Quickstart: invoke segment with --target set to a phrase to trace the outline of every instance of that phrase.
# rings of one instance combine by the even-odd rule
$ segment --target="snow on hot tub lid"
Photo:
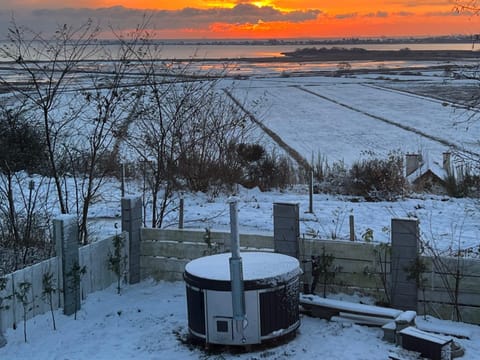
[[[257,252],[243,252],[241,255],[243,266],[243,280],[247,281],[283,277],[291,277],[301,274],[298,260],[293,257],[277,253]],[[223,253],[204,257],[193,260],[188,263],[185,268],[186,272],[196,277],[213,280],[224,281],[230,281],[230,276],[229,259],[232,253]]]

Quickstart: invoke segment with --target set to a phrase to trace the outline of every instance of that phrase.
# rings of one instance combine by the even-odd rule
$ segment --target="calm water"
[[[222,59],[226,58],[231,59],[269,57],[282,57],[281,53],[293,51],[299,48],[311,47],[315,47],[319,48],[324,47],[360,48],[364,48],[368,50],[398,50],[404,48],[409,48],[413,50],[472,50],[472,43],[456,43],[452,44],[440,43],[421,44],[402,43],[398,44],[357,44],[351,45],[347,44],[329,45],[311,45],[307,44],[281,45],[250,44],[246,45],[241,44],[206,44],[202,45],[190,44],[166,44],[159,47],[160,53],[160,57],[166,59]],[[112,54],[118,53],[118,45],[105,45],[105,48]],[[106,58],[106,56],[98,53],[91,58]],[[480,44],[476,44],[473,48],[475,50],[480,50]],[[8,45],[5,41],[0,41],[0,46]],[[0,62],[9,60],[0,57]]]
[[[281,53],[293,51],[299,48],[312,47],[322,48],[324,45],[229,45],[172,45],[168,44],[161,46],[161,57],[168,59],[188,59],[192,58],[205,59],[216,59],[227,58],[231,59],[246,58],[273,57],[282,57]],[[472,43],[436,44],[357,44],[353,45],[343,44],[337,45],[337,47],[350,48],[364,48],[368,50],[398,50],[409,47],[412,50],[472,50]],[[476,50],[480,50],[480,44],[473,48]],[[327,47],[333,47],[333,45],[325,45]]]
[[[197,59],[210,59],[210,61],[193,62],[189,68],[193,72],[222,71],[224,63],[218,59],[229,59],[230,69],[229,73],[236,76],[253,75],[277,75],[283,73],[310,73],[337,70],[339,61],[323,62],[305,62],[301,63],[276,61],[267,63],[250,61],[244,62],[234,61],[243,58],[282,57],[281,53],[307,47],[338,47],[349,48],[360,47],[369,50],[399,50],[405,48],[416,50],[472,50],[473,43],[458,43],[452,44],[440,43],[418,44],[404,43],[402,44],[364,44],[314,45],[304,44],[280,45],[250,44],[246,45],[234,44],[205,44],[201,45],[191,44],[169,44],[161,45],[159,49],[159,58],[180,60]],[[415,68],[442,64],[437,62],[391,61],[349,61],[353,70],[359,69],[402,68]],[[106,57],[105,53],[97,53],[90,58],[93,60],[114,58],[119,49],[118,45],[112,44],[104,47],[111,55]],[[10,66],[4,69],[0,69],[5,77],[12,80],[21,80],[21,75],[11,71]],[[101,66],[97,65],[85,65],[86,69]],[[480,44],[474,46],[473,50],[480,50]],[[0,61],[11,61],[11,59],[4,59],[0,57]],[[0,46],[7,44],[0,41]]]

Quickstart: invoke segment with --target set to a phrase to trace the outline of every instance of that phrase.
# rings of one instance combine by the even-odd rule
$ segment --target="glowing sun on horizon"
[[[225,1],[211,0],[206,4],[210,7],[232,8],[239,4],[235,1]],[[251,1],[245,2],[245,3],[258,7],[258,8],[265,7],[269,6],[273,8],[277,8],[276,7],[271,0],[262,0],[258,1]]]
[[[254,1],[250,3],[255,6],[260,8],[261,7],[270,6],[274,7],[271,2],[272,1],[265,0],[263,1]]]

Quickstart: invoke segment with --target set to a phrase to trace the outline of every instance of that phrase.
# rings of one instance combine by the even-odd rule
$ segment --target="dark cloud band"
[[[77,9],[70,8],[58,9],[42,9],[19,12],[13,15],[19,23],[36,24],[41,25],[46,30],[47,25],[51,28],[57,24],[67,24],[76,25],[88,19],[98,20],[103,26],[111,26],[118,30],[135,28],[145,15],[150,19],[149,25],[158,30],[187,28],[192,29],[207,29],[209,25],[215,22],[230,24],[240,24],[255,23],[259,21],[268,22],[302,22],[316,19],[321,14],[321,10],[311,9],[288,12],[283,12],[271,7],[257,7],[250,4],[241,3],[230,9],[221,8],[207,9],[185,8],[181,10],[147,10],[131,9],[119,6],[107,8],[90,9],[85,8]],[[5,13],[0,13],[0,21],[5,20]]]

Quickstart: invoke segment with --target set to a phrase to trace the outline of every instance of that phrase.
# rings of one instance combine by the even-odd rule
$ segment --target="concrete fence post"
[[[415,279],[409,274],[409,270],[418,255],[419,229],[418,219],[392,219],[391,226],[392,245],[391,258],[391,282],[390,286],[392,306],[402,310],[412,310],[417,311],[418,293],[417,285]]]
[[[349,221],[350,239],[351,241],[355,241],[356,240],[355,231],[354,219],[354,215],[350,215],[349,217]]]
[[[72,215],[63,215],[53,221],[53,233],[56,253],[59,260],[58,265],[58,278],[62,288],[63,303],[64,315],[71,315],[80,309],[81,304],[80,297],[80,282],[75,280],[74,269],[79,267],[79,252],[78,235],[79,231],[76,217]]]
[[[140,282],[141,278],[140,269],[140,240],[141,235],[140,232],[142,225],[142,204],[140,196],[135,198],[123,198],[121,202],[122,206],[122,232],[127,232],[129,239],[129,283],[134,284]]]
[[[4,347],[7,343],[7,342],[3,334],[3,330],[2,311],[2,306],[3,300],[1,296],[0,299],[0,348]],[[0,276],[0,280],[1,282],[1,278]],[[4,294],[0,294],[0,296],[2,295]]]
[[[305,269],[307,263],[305,257],[304,251],[301,252],[299,243],[300,239],[299,210],[299,203],[273,203],[274,247],[274,252],[279,253],[297,258],[303,266],[301,267]],[[305,271],[303,278],[304,291],[308,289],[311,272]]]
[[[7,342],[3,334],[2,319],[2,313],[1,309],[2,301],[0,298],[0,348],[4,347],[7,343]]]
[[[300,235],[299,230],[299,205],[295,203],[274,203],[273,206],[274,228],[274,250],[275,252],[291,256],[299,259],[299,239]]]

